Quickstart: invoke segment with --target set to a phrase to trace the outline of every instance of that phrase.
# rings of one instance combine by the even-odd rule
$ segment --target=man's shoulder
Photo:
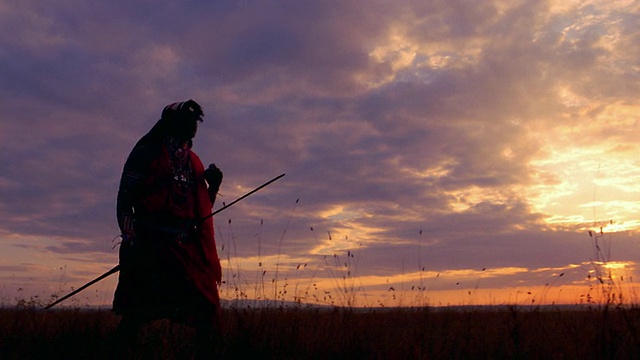
[[[131,151],[128,159],[137,162],[149,162],[160,156],[162,149],[162,145],[154,143],[144,143],[140,144],[137,144]]]

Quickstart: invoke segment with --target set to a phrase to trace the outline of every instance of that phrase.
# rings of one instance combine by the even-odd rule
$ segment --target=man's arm
[[[133,227],[134,204],[142,189],[151,159],[149,149],[145,146],[140,146],[133,149],[124,166],[119,186],[116,208],[118,225],[123,236],[132,237],[135,235]]]

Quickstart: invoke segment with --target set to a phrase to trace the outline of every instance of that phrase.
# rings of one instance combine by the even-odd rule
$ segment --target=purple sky
[[[166,1],[54,2],[0,0],[0,294],[6,304],[20,298],[64,293],[96,277],[117,263],[115,199],[122,166],[135,141],[150,129],[166,104],[191,98],[203,105],[206,114],[193,148],[206,164],[214,162],[225,172],[220,201],[228,202],[283,172],[287,176],[216,217],[216,236],[225,269],[224,297],[306,298],[306,302],[354,302],[358,305],[472,303],[580,301],[594,283],[594,269],[615,271],[629,289],[640,255],[638,240],[640,201],[639,123],[640,103],[640,5],[632,1],[208,1]],[[80,297],[76,302],[110,303],[115,283],[115,276]],[[605,225],[600,255],[587,231]],[[607,268],[593,264],[597,255],[605,256]]]

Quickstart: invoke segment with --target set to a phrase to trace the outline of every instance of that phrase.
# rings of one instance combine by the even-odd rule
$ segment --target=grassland
[[[640,359],[640,306],[624,304],[622,294],[626,283],[614,276],[598,242],[603,235],[602,230],[599,235],[590,233],[594,242],[594,282],[583,306],[526,306],[444,307],[415,306],[411,307],[371,307],[361,308],[353,306],[356,289],[348,285],[353,277],[350,251],[345,262],[334,254],[334,264],[326,264],[336,282],[338,306],[330,299],[320,299],[318,294],[304,294],[318,301],[315,306],[301,303],[297,284],[292,299],[286,298],[287,278],[273,300],[250,300],[240,285],[240,268],[229,276],[235,283],[225,283],[226,298],[233,299],[221,311],[221,333],[213,345],[218,359],[461,359]],[[0,306],[0,359],[108,359],[114,332],[120,318],[108,310],[88,309],[82,306],[44,311],[42,299],[32,298],[28,300],[18,300],[15,306]],[[157,321],[146,326],[141,333],[139,345],[131,355],[132,359],[190,359],[195,354],[195,334],[193,329],[166,321]],[[264,279],[259,279],[260,289],[265,293]],[[277,284],[277,274],[272,283]]]
[[[629,359],[640,358],[640,309],[606,306],[575,309],[514,308],[448,309],[419,308],[373,309],[298,307],[228,308],[222,312],[223,334],[215,345],[217,358],[228,359],[250,358],[271,359]],[[110,340],[119,318],[107,310],[66,309],[51,311],[19,307],[0,309],[0,359],[106,359],[109,352]],[[132,358],[167,359],[189,359],[194,351],[194,332],[189,328],[163,321],[149,324],[141,333],[140,345]]]

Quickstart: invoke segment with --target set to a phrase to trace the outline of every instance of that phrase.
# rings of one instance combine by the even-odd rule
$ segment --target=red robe
[[[134,215],[136,237],[132,248],[120,251],[131,251],[132,260],[125,263],[121,260],[121,270],[114,300],[114,312],[121,313],[132,311],[147,313],[150,318],[183,317],[197,310],[199,306],[214,305],[217,309],[220,302],[217,284],[221,283],[221,267],[215,243],[212,217],[200,221],[212,212],[212,206],[204,176],[204,167],[200,159],[193,151],[189,151],[190,185],[186,188],[173,181],[175,177],[169,154],[165,145],[158,146],[146,145],[142,149],[134,150],[125,165],[123,180],[127,174],[127,168],[141,175],[137,185],[129,189]]]

